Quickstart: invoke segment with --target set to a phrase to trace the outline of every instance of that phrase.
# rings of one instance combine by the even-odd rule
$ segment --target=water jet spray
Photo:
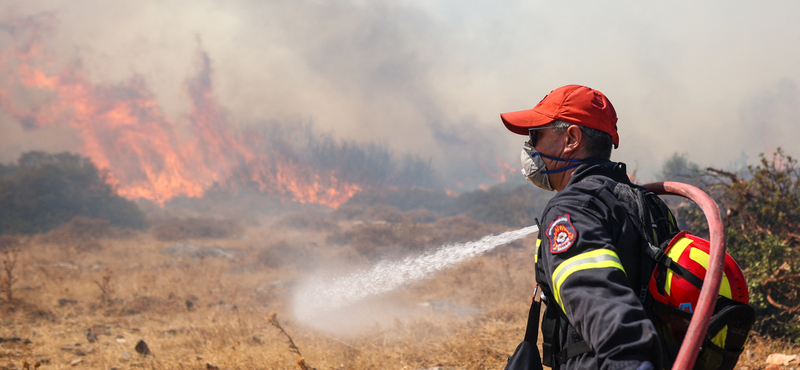
[[[351,274],[332,278],[314,277],[300,284],[294,293],[292,305],[295,317],[307,323],[324,313],[349,307],[367,298],[392,291],[408,284],[429,278],[439,271],[451,267],[496,248],[522,238],[539,230],[538,226],[534,225],[521,229],[484,237],[479,240],[465,243],[445,245],[431,252],[396,260],[384,260],[370,268],[357,271]]]

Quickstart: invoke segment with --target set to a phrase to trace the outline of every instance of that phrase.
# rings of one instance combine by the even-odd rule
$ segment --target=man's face
[[[560,157],[563,152],[565,143],[564,136],[567,132],[555,133],[551,127],[549,128],[536,131],[536,135],[531,138],[535,142],[530,143],[540,152],[549,156]],[[561,161],[554,161],[543,157],[548,168],[549,169],[558,169],[552,166]]]

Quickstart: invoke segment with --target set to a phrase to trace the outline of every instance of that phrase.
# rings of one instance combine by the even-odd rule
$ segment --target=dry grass
[[[160,241],[176,241],[190,239],[218,239],[235,237],[243,232],[243,227],[238,223],[232,220],[219,220],[208,218],[189,218],[185,219],[168,219],[153,226],[152,231],[153,235]]]
[[[141,232],[124,238],[93,235],[96,246],[90,249],[69,248],[51,235],[27,239],[16,258],[14,301],[0,301],[0,369],[21,369],[26,361],[31,368],[38,361],[43,369],[76,368],[109,369],[302,369],[427,369],[435,367],[458,369],[501,368],[522,337],[532,288],[533,236],[520,241],[517,248],[506,247],[440,273],[427,281],[405,287],[380,298],[384,307],[394,307],[397,311],[346,335],[316,330],[293,318],[290,299],[294,285],[317,268],[348,270],[366,263],[370,250],[391,249],[413,250],[383,239],[382,232],[401,240],[419,240],[426,249],[433,243],[474,239],[500,229],[462,218],[442,219],[427,225],[407,221],[415,218],[386,208],[370,212],[402,222],[355,226],[348,220],[321,222],[319,215],[290,217],[328,226],[284,228],[286,220],[278,218],[261,222],[265,227],[242,229],[232,238],[190,236],[193,243],[235,250],[235,258],[164,255],[161,250],[173,244],[152,232]],[[796,350],[756,337],[749,347],[754,355],[742,362],[749,369],[761,369],[768,353]],[[151,353],[146,357],[133,350],[139,339],[146,342]],[[351,236],[341,244],[325,243],[334,234]],[[383,226],[366,232],[367,236],[358,236],[365,226]],[[87,330],[98,339],[91,343]],[[403,229],[416,224],[417,230]]]

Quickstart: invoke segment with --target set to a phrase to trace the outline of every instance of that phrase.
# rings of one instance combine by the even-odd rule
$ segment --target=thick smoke
[[[713,2],[701,4],[602,4],[589,1],[568,4],[519,1],[499,3],[400,1],[196,1],[191,3],[74,1],[0,1],[4,16],[0,50],[14,47],[12,19],[46,18],[40,37],[58,65],[78,63],[92,84],[118,85],[137,77],[147,85],[167,118],[176,119],[194,110],[200,98],[184,82],[197,73],[198,48],[205,52],[204,62],[214,70],[209,79],[226,122],[233,128],[265,122],[308,122],[339,139],[387,144],[394,152],[432,158],[432,164],[452,189],[468,189],[516,175],[507,166],[516,167],[521,137],[508,133],[499,122],[499,112],[530,108],[553,88],[570,83],[587,84],[608,94],[620,114],[621,145],[614,158],[628,162],[645,179],[658,172],[661,162],[677,151],[701,163],[724,165],[745,152],[748,158],[778,146],[793,147],[797,113],[783,95],[792,92],[780,86],[798,81],[799,39],[786,36],[799,33],[793,18],[800,4],[781,2],[754,5]],[[0,160],[8,162],[27,149],[77,150],[83,142],[64,127],[32,130],[31,122],[1,113]]]
[[[796,81],[787,78],[779,81],[772,86],[754,95],[747,103],[743,105],[740,113],[742,122],[746,128],[743,133],[753,147],[762,148],[769,154],[773,153],[777,147],[782,147],[788,154],[793,155],[796,147],[800,140],[800,131],[798,127],[800,123],[800,92]],[[750,155],[755,155],[749,147]]]

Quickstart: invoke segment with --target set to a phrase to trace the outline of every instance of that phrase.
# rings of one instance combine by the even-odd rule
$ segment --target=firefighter
[[[660,369],[662,365],[661,348],[656,330],[640,302],[641,268],[640,237],[619,201],[603,185],[593,181],[583,181],[589,176],[602,176],[618,182],[630,184],[624,164],[610,161],[611,150],[619,145],[616,113],[610,101],[600,92],[585,86],[569,85],[555,89],[532,109],[501,114],[504,125],[512,132],[529,137],[521,152],[522,172],[529,181],[543,189],[558,191],[544,208],[537,246],[536,269],[537,281],[544,293],[546,308],[542,329],[544,344],[542,355],[544,364],[555,369],[623,369],[646,370]]]

